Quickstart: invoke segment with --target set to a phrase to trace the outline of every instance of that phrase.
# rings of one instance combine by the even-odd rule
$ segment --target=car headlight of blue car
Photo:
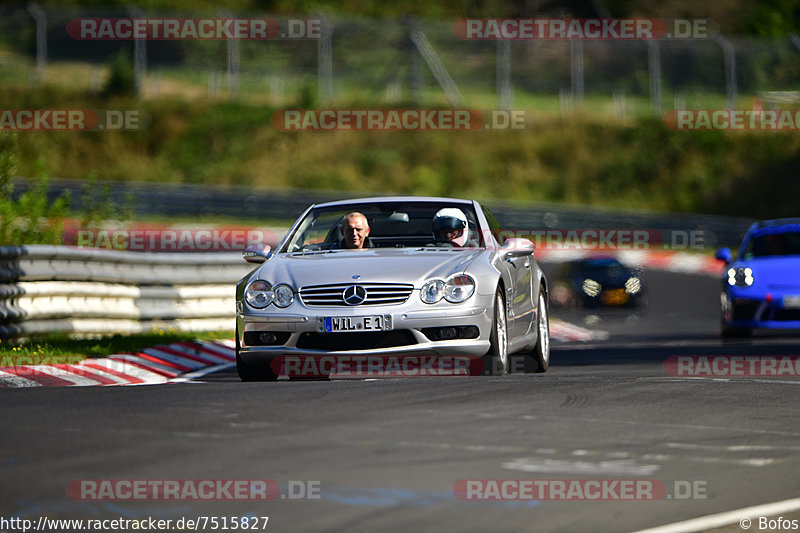
[[[728,284],[732,286],[738,286],[742,287],[747,286],[752,286],[754,282],[753,271],[750,267],[744,267],[734,268],[732,267],[727,270],[728,278]]]

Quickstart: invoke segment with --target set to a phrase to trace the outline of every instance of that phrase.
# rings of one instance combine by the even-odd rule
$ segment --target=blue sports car
[[[750,335],[755,328],[800,329],[800,217],[756,222],[749,228],[742,241],[737,258],[733,261],[730,249],[722,248],[717,251],[716,258],[725,262],[727,266],[722,275],[721,309],[721,321],[722,335],[726,337]]]

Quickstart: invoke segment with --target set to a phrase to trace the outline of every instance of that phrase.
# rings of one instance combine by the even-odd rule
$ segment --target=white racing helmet
[[[463,246],[466,242],[468,233],[468,224],[467,219],[463,212],[457,208],[443,208],[436,213],[433,222],[433,234],[435,242],[440,242],[447,241],[439,234],[443,230],[461,230],[461,235],[451,241],[459,246]]]

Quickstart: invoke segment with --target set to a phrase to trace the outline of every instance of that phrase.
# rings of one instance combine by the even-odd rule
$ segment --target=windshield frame
[[[778,257],[791,257],[800,255],[800,225],[793,225],[789,226],[779,226],[762,228],[750,234],[747,240],[743,244],[740,256],[745,260]],[[768,245],[766,240],[789,235],[792,235],[787,252],[776,250],[774,254],[767,251]],[[755,253],[755,247],[759,248],[759,253]]]
[[[473,240],[462,249],[477,249],[486,247],[484,236],[480,226],[481,218],[476,214],[474,202],[465,201],[429,200],[372,200],[362,202],[326,204],[311,206],[295,224],[280,244],[276,253],[314,253],[332,251],[349,251],[332,244],[331,239],[336,236],[334,231],[343,215],[352,212],[361,212],[367,217],[370,227],[370,249],[453,248],[453,245],[434,243],[433,232],[433,219],[436,212],[443,208],[456,208],[461,210],[467,218],[469,227],[469,237]],[[416,230],[407,235],[399,234],[385,234],[385,230],[399,224],[410,223]],[[426,226],[429,230],[423,233],[420,229]],[[313,242],[306,242],[313,233]],[[322,226],[318,226],[319,220],[324,220]],[[420,211],[424,212],[426,216],[419,216]],[[319,238],[324,232],[325,238]]]

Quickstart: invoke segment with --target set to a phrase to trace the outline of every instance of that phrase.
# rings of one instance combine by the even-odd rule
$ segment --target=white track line
[[[195,379],[201,378],[211,373],[236,367],[236,363],[225,363],[223,364],[211,366],[188,373],[182,375],[171,379],[170,382],[189,382]]]
[[[739,509],[675,523],[648,529],[640,530],[634,533],[692,533],[739,523],[746,518],[752,523],[762,516],[772,516],[793,511],[800,509],[800,497],[787,500]]]

